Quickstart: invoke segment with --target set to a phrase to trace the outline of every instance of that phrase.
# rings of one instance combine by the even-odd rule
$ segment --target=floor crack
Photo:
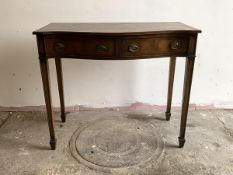
[[[219,116],[216,116],[217,120],[221,123],[222,123],[225,133],[227,133],[232,139],[233,137],[233,130],[231,128],[227,127],[224,121],[223,122],[223,118],[222,120]]]
[[[224,121],[217,116],[215,117],[219,120],[217,121],[221,121],[219,122],[222,123],[225,129],[226,128],[227,128]]]
[[[4,119],[2,121],[0,125],[0,128],[6,123],[12,114],[13,113],[8,113],[7,117]],[[1,120],[1,119],[0,118],[0,120]]]

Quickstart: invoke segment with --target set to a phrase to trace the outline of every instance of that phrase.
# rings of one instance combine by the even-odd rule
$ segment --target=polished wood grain
[[[54,122],[53,124],[54,116],[52,106],[51,91],[50,84],[49,69],[48,60],[40,60],[40,64],[42,79],[43,84],[44,94],[46,105],[48,116],[48,123],[50,134],[50,145],[52,150],[55,150],[56,148],[56,141],[54,129]]]
[[[194,65],[195,57],[187,57],[186,60],[185,74],[183,90],[183,99],[182,106],[181,119],[180,128],[179,145],[181,147],[183,147],[185,142],[185,134],[187,119],[188,110],[190,95],[192,80],[193,71]]]
[[[167,99],[167,107],[165,115],[166,115],[166,120],[169,121],[171,116],[171,109],[172,99],[173,87],[174,79],[175,71],[176,61],[176,57],[171,57],[170,59],[169,74],[168,90]]]
[[[137,37],[131,37],[126,39],[122,39],[119,46],[120,47],[120,58],[135,59],[139,59],[151,57],[155,58],[156,57],[165,57],[173,55],[176,56],[185,56],[187,53],[189,38],[188,36],[172,35],[166,34],[168,35],[151,36]],[[134,52],[130,52],[129,49],[130,45],[134,43],[136,43],[139,45],[139,49]],[[172,50],[171,47],[171,43],[173,42],[176,41],[180,42],[180,46],[178,49]]]
[[[37,37],[38,50],[41,68],[41,72],[43,83],[45,99],[47,110],[50,135],[50,141],[51,149],[55,149],[56,145],[56,141],[54,129],[52,103],[50,86],[48,60],[50,58],[55,58],[56,65],[61,108],[61,117],[63,122],[65,122],[65,110],[64,95],[61,58],[66,59],[70,58],[79,59],[110,60],[129,60],[166,57],[170,57],[169,78],[167,99],[166,120],[170,119],[171,113],[172,95],[174,78],[176,61],[176,57],[186,57],[186,63],[184,83],[182,109],[181,116],[179,142],[179,147],[183,147],[185,142],[185,134],[189,102],[193,71],[196,51],[197,35],[201,32],[200,30],[178,22],[164,23],[52,23],[40,29],[33,32]]]
[[[186,58],[185,71],[183,88],[183,92],[182,107],[181,115],[180,130],[180,134],[178,138],[179,142],[179,147],[181,148],[184,146],[185,142],[185,137],[186,125],[187,121],[188,111],[190,96],[192,82],[193,72],[195,60],[196,47],[197,41],[197,37],[191,36],[190,38],[188,52],[189,56]]]
[[[45,48],[46,56],[49,58],[57,57],[86,58],[96,58],[100,57],[104,58],[107,57],[107,58],[116,56],[115,55],[115,42],[113,39],[109,38],[92,36],[87,37],[76,35],[71,35],[73,36],[67,35],[61,35],[55,34],[57,35],[49,35],[45,37],[44,38],[45,44]],[[101,46],[105,46],[107,50],[103,51],[99,50],[100,45]]]
[[[103,37],[90,35],[88,36],[82,36],[75,34],[70,35],[66,34],[52,34],[43,36],[44,40],[45,53],[42,54],[49,58],[59,57],[66,58],[80,58],[101,60],[108,59],[114,60],[115,59],[119,60],[120,59],[125,60],[136,59],[164,57],[173,56],[177,57],[184,56],[188,56],[188,48],[190,37],[195,34],[190,35],[184,34],[170,34],[150,35],[136,36],[106,37],[108,36]],[[138,45],[138,49],[133,51],[130,50],[131,45],[136,43]],[[172,49],[172,43],[178,42],[180,46],[176,49]]]
[[[88,35],[92,34],[104,36],[105,35],[132,35],[151,34],[172,33],[197,33],[201,32],[200,30],[182,23],[178,22],[151,22],[153,23],[147,22],[148,23],[143,22],[141,23],[51,23],[33,32],[33,34],[44,34],[69,33],[78,33],[83,35],[87,34]]]
[[[55,58],[56,69],[57,75],[58,88],[59,92],[60,100],[61,112],[61,116],[62,122],[65,122],[66,121],[65,108],[64,97],[63,82],[63,76],[62,65],[61,58]]]

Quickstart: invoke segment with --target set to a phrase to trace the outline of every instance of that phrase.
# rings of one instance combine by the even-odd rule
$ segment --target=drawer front
[[[187,52],[189,39],[188,37],[153,37],[149,38],[136,38],[122,39],[120,43],[121,57],[130,58],[130,57],[134,58],[147,57],[171,56],[185,56]]]
[[[115,54],[115,42],[113,39],[103,38],[93,37],[73,36],[65,36],[49,35],[44,37],[45,48],[46,56],[49,57],[75,57],[73,58],[82,57],[91,57],[95,58],[102,57],[102,58],[109,57],[113,57]]]

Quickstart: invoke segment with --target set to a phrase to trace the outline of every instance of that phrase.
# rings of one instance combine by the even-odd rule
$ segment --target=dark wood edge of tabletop
[[[41,35],[58,34],[69,34],[86,35],[104,36],[120,36],[141,35],[149,35],[166,34],[179,34],[183,33],[188,34],[195,34],[203,32],[201,30],[191,31],[184,30],[182,31],[169,31],[163,30],[165,31],[159,31],[153,32],[155,31],[141,32],[137,32],[119,33],[103,33],[97,32],[99,33],[91,32],[81,32],[63,31],[49,31],[43,32],[35,31],[31,33],[34,35]]]

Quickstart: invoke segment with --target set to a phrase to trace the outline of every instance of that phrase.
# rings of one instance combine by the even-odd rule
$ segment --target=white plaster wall
[[[159,21],[180,21],[201,29],[204,32],[199,36],[198,43],[197,54],[191,99],[191,103],[202,105],[214,104],[215,106],[226,107],[233,107],[233,60],[232,56],[233,46],[233,0],[227,0],[111,0],[22,0],[18,1],[14,0],[0,0],[0,106],[35,106],[44,104],[42,85],[38,61],[35,36],[31,35],[32,31],[51,22],[136,22]],[[98,61],[76,60],[64,60],[64,68],[65,98],[67,106],[78,105],[86,105],[94,107],[107,106],[123,105],[137,101],[153,104],[162,105],[166,103],[167,80],[168,74],[168,59],[156,59],[132,61]],[[178,58],[177,68],[174,89],[174,96],[173,101],[175,105],[180,105],[181,101],[184,67],[184,59]],[[51,68],[52,90],[53,101],[55,106],[59,105],[56,83],[54,60],[50,60],[50,64]]]

